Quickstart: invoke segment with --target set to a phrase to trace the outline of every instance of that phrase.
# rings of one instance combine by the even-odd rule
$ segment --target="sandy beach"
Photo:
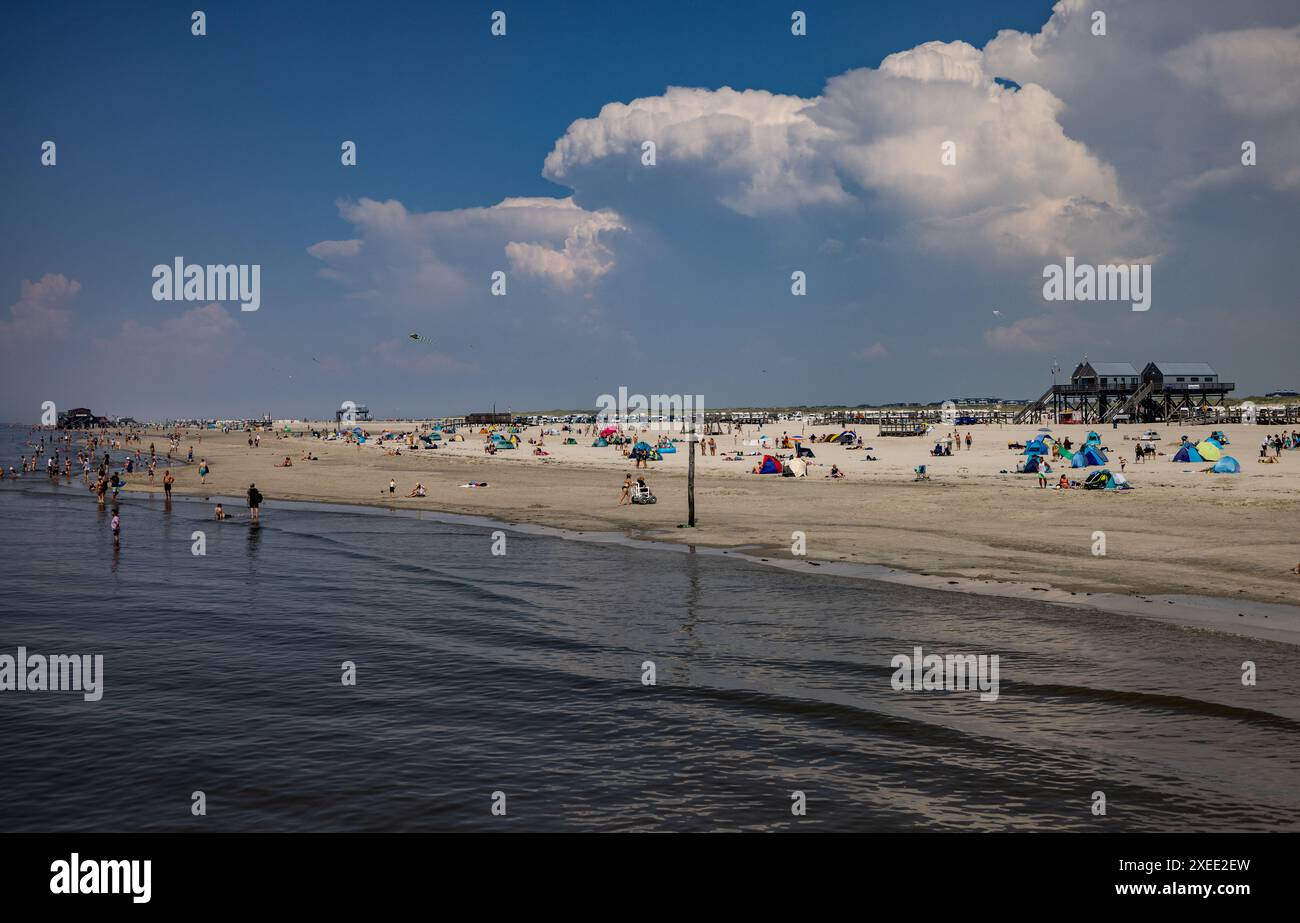
[[[1300,508],[1300,457],[1286,450],[1277,464],[1256,463],[1265,427],[1228,428],[1229,450],[1243,465],[1239,476],[1203,473],[1210,465],[1172,463],[1181,430],[1158,425],[1160,457],[1135,465],[1132,439],[1150,427],[1133,425],[1100,432],[1115,472],[1123,456],[1132,491],[1041,490],[1036,476],[1012,473],[1023,456],[1007,444],[1029,438],[1037,427],[970,426],[974,445],[947,458],[928,455],[935,438],[876,437],[874,425],[860,427],[864,449],[816,442],[808,478],[751,474],[763,453],[792,454],[749,444],[760,429],[715,437],[719,455],[697,459],[697,528],[686,530],[686,444],[644,472],[659,501],[656,505],[617,505],[624,473],[636,471],[619,447],[593,447],[591,435],[545,436],[546,457],[532,455],[541,427],[525,428],[520,449],[486,456],[477,430],[438,449],[392,453],[395,443],[359,445],[262,433],[261,448],[250,448],[244,432],[192,431],[181,441],[181,456],[192,444],[196,464],[174,466],[177,494],[240,497],[253,481],[268,499],[267,516],[277,500],[313,501],[441,511],[579,531],[613,531],[636,537],[714,547],[748,546],[753,555],[792,559],[793,532],[806,535],[806,559],[882,566],[954,589],[987,584],[1008,595],[1119,594],[1125,596],[1192,595],[1292,605],[1300,580],[1292,571],[1300,557],[1293,526]],[[1082,443],[1089,426],[1056,426],[1055,436]],[[161,490],[161,466],[157,484],[137,473],[129,478],[129,490]],[[198,458],[206,458],[211,469],[206,485],[199,484]],[[1105,532],[1105,556],[1094,555],[1095,532]],[[917,483],[912,469],[926,463],[932,479]],[[370,434],[411,425],[367,423]],[[418,481],[428,490],[426,498],[405,498]],[[761,429],[777,443],[784,430],[779,424]],[[839,465],[846,478],[829,480],[830,465]],[[166,447],[162,434],[152,434],[144,442]],[[830,432],[833,427],[808,427],[805,436]],[[737,449],[747,453],[739,462],[722,456]],[[295,462],[290,468],[275,467],[288,454]],[[318,461],[299,460],[305,451],[318,456]],[[487,488],[466,488],[468,482],[487,482]],[[1087,470],[1065,469],[1080,480]]]

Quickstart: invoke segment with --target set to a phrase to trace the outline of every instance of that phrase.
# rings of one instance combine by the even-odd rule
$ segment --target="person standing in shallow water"
[[[255,524],[260,522],[260,508],[263,497],[254,484],[250,484],[247,494],[251,520]]]

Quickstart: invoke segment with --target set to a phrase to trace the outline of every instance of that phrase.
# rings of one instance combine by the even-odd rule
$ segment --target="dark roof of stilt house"
[[[1158,370],[1161,375],[1168,376],[1190,375],[1201,376],[1207,375],[1214,376],[1218,374],[1209,364],[1200,362],[1168,362],[1156,361],[1149,364]]]
[[[1094,362],[1085,358],[1082,362],[1079,363],[1071,374],[1072,381],[1093,377],[1111,379],[1131,378],[1136,380],[1140,373],[1130,363],[1122,362]]]
[[[1127,376],[1135,376],[1139,374],[1137,370],[1131,363],[1123,362],[1093,362],[1089,361],[1081,364],[1089,366],[1098,376],[1114,377]]]

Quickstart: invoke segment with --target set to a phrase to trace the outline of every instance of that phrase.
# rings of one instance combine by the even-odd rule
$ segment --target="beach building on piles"
[[[1190,419],[1219,411],[1236,385],[1225,381],[1209,363],[1152,361],[1139,370],[1129,362],[1095,362],[1085,357],[1072,372],[1068,384],[1054,384],[1036,400],[1027,404],[1013,420],[1017,423],[1046,420],[1092,424],[1120,421],[1154,422]]]
[[[73,408],[73,409],[59,413],[57,419],[58,427],[65,429],[89,429],[99,426],[106,425],[108,421],[104,418],[97,416],[88,408]]]

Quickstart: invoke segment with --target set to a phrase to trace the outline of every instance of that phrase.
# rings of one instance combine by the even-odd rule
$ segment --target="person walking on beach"
[[[972,434],[968,431],[965,438],[966,448],[968,451],[971,450],[972,444]]]
[[[174,477],[171,473],[169,469],[166,469],[164,474],[163,483],[165,498],[168,502],[171,499],[172,487],[175,481]]]
[[[201,459],[200,462],[199,473],[202,485],[206,483],[206,478],[209,472],[209,468],[205,459]]]
[[[625,473],[625,479],[622,486],[622,490],[618,505],[630,504],[631,500],[630,492],[632,487],[633,481],[630,473]]]
[[[254,524],[259,523],[260,519],[260,507],[263,499],[262,495],[255,486],[255,484],[250,484],[247,495],[250,512],[251,520]]]
[[[396,483],[394,479],[390,478],[390,481],[388,487],[388,491],[391,495],[395,494],[396,487]]]

